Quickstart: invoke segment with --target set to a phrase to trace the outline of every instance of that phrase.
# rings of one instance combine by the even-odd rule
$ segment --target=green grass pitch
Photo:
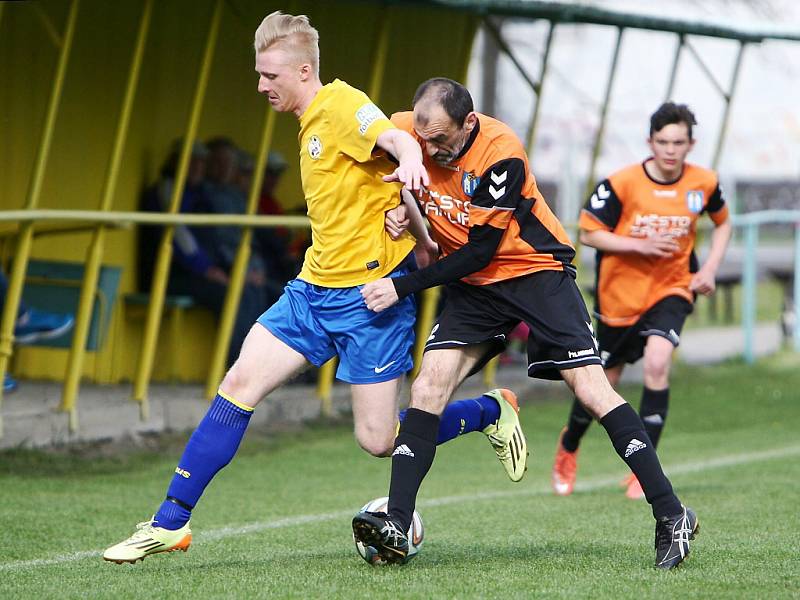
[[[348,426],[316,426],[274,437],[251,430],[236,460],[215,479],[192,517],[195,541],[188,553],[159,554],[134,565],[116,565],[100,560],[102,549],[130,534],[136,522],[148,519],[161,500],[185,438],[155,450],[111,455],[15,451],[0,454],[0,593],[1,598],[609,598],[797,598],[800,594],[800,522],[798,515],[800,468],[800,362],[796,355],[782,354],[751,367],[735,362],[712,368],[678,367],[674,375],[670,415],[659,453],[679,497],[697,510],[702,529],[684,566],[672,573],[653,569],[653,521],[646,503],[627,500],[617,483],[627,474],[601,427],[594,425],[585,440],[579,462],[579,488],[571,498],[557,498],[549,493],[549,476],[555,441],[571,402],[565,389],[532,387],[522,391],[522,418],[532,451],[529,472],[521,484],[510,484],[483,435],[472,434],[440,448],[433,468],[422,488],[418,508],[426,523],[426,541],[420,554],[410,565],[372,568],[357,556],[350,533],[350,517],[365,501],[387,493],[389,461],[371,458],[358,449]],[[638,387],[622,391],[638,407]]]

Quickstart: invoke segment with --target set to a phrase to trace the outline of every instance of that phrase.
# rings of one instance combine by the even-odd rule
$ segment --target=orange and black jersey
[[[439,245],[443,258],[427,268],[393,280],[399,296],[460,279],[466,284],[485,285],[545,270],[568,271],[574,278],[575,270],[571,263],[575,253],[564,228],[548,207],[537,187],[521,142],[509,127],[494,118],[479,114],[477,124],[460,154],[447,166],[439,165],[424,153],[424,163],[430,177],[430,185],[417,198],[421,209],[430,222],[434,239]],[[411,111],[392,115],[393,123],[419,140],[413,129]]]
[[[679,250],[668,258],[650,257],[632,253],[597,253],[596,278],[596,314],[601,321],[609,326],[622,327],[632,325],[651,307],[668,296],[679,296],[692,303],[694,297],[688,287],[698,266],[694,250],[697,220],[706,212],[717,226],[727,220],[728,212],[716,175],[713,171],[686,162],[679,178],[670,182],[660,182],[650,178],[643,161],[620,170],[598,184],[581,213],[580,228],[585,231],[606,230],[622,236],[643,237],[667,233],[679,244]]]

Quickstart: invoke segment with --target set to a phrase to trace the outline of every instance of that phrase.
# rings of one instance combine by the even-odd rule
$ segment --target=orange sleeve
[[[581,212],[579,220],[579,227],[580,229],[588,232],[601,230],[608,231],[612,231],[612,228],[600,221],[597,217],[584,208]]]
[[[723,205],[722,208],[714,212],[708,212],[709,216],[716,225],[720,225],[728,220],[729,216],[729,210],[727,205]]]

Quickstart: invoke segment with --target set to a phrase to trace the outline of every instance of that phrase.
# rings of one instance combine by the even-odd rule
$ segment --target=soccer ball
[[[409,550],[406,558],[404,562],[406,563],[416,556],[422,546],[424,538],[424,525],[420,515],[415,509],[413,516],[407,535],[409,542]],[[366,546],[353,537],[356,548],[360,556],[368,563],[372,565],[380,565],[387,564],[381,558],[375,548],[371,546]],[[381,497],[370,501],[361,508],[358,512],[387,512],[388,502],[388,497]]]

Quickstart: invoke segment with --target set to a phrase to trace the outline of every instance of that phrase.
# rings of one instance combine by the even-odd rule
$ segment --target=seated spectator
[[[175,268],[171,272],[171,277],[175,279],[186,277],[194,279],[199,278],[227,285],[227,275],[223,269],[198,242],[195,229],[184,225],[176,225],[173,240],[173,264]],[[201,142],[194,142],[185,184],[178,212],[187,213],[201,213],[208,210],[207,203],[204,199],[204,180],[208,150]],[[140,205],[141,210],[152,212],[164,212],[168,210],[172,195],[177,164],[183,144],[182,140],[177,140],[173,145],[172,151],[161,170],[158,182],[145,190]],[[155,265],[156,253],[161,237],[162,226],[142,226],[139,231],[139,289],[149,290]]]
[[[208,308],[218,315],[222,313],[231,271],[241,235],[239,226],[176,226],[173,242],[173,261],[167,290],[169,294],[189,295],[200,305]],[[233,184],[238,162],[236,147],[228,140],[218,137],[207,146],[197,142],[193,145],[192,156],[180,205],[180,213],[198,213],[242,214],[245,210],[245,198]],[[228,352],[228,365],[232,364],[250,327],[268,306],[265,290],[265,278],[259,257],[251,261],[236,317]],[[182,145],[179,140],[162,169],[160,180],[144,192],[141,209],[150,211],[167,209],[171,198],[178,159]],[[161,238],[161,227],[141,227],[140,232],[140,265],[141,289],[149,290],[155,261],[155,251]]]
[[[14,329],[14,341],[21,345],[32,344],[37,341],[59,337],[71,330],[74,324],[74,316],[70,314],[60,314],[43,311],[27,306],[21,302],[17,314],[17,318]],[[2,313],[7,292],[8,283],[4,273],[0,270],[0,315]],[[17,387],[17,382],[9,373],[3,373],[3,392],[13,392]]]

